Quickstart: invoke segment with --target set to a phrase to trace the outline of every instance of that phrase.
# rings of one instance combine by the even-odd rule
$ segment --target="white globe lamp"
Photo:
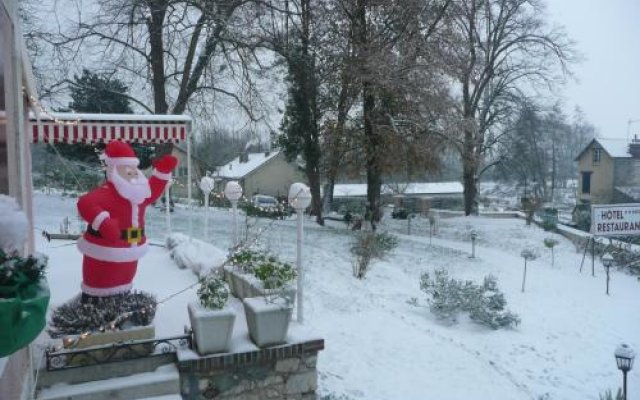
[[[311,203],[312,198],[309,187],[307,185],[298,182],[291,185],[288,196],[289,205],[295,209],[297,213],[297,249],[296,253],[297,279],[297,319],[299,323],[303,323],[303,274],[304,272],[302,262],[303,223],[303,212]]]
[[[225,187],[224,193],[226,198],[230,201],[232,205],[233,215],[233,244],[234,248],[238,246],[237,223],[237,205],[238,201],[242,196],[243,191],[241,185],[236,181],[229,181]]]

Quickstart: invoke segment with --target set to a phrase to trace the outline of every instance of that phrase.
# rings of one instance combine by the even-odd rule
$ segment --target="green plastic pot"
[[[40,333],[44,328],[46,321],[46,313],[50,298],[50,293],[49,288],[45,279],[41,279],[39,283],[21,286],[13,291],[14,297],[0,298],[0,334],[0,357],[4,357],[13,353],[31,343]]]

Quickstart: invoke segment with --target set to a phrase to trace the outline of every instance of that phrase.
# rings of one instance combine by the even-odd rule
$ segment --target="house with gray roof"
[[[634,139],[630,142],[623,139],[613,139],[595,138],[583,149],[575,159],[578,163],[578,189],[577,198],[579,204],[599,204],[640,202],[640,140]]]
[[[295,162],[288,162],[283,151],[276,150],[256,153],[243,152],[237,157],[225,165],[218,167],[214,175],[215,180],[220,186],[217,190],[222,190],[227,182],[233,180],[238,181],[242,187],[244,196],[249,197],[258,194],[264,194],[276,197],[286,196],[292,183],[297,182],[306,183],[306,178],[301,167]]]

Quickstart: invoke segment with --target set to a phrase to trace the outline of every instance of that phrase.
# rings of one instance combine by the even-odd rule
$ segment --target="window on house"
[[[593,164],[598,164],[601,160],[601,153],[602,149],[598,148],[594,148],[593,151]]]
[[[582,193],[584,194],[588,194],[590,193],[591,179],[592,172],[582,172]]]

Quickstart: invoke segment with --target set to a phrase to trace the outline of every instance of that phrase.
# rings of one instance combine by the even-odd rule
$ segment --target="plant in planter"
[[[2,219],[0,226],[0,328],[0,358],[9,355],[32,342],[44,328],[46,312],[49,303],[50,293],[44,277],[44,271],[47,264],[47,256],[38,253],[25,257],[21,256],[18,249],[22,248],[27,236],[28,223],[25,215],[20,209],[16,201],[8,196],[0,195],[0,215]]]
[[[263,296],[246,298],[243,302],[250,337],[257,346],[262,347],[285,343],[295,297],[295,290],[290,284],[296,277],[296,271],[292,265],[279,261],[276,257],[267,256],[259,259],[252,269],[254,276],[261,281]]]
[[[254,276],[262,282],[264,289],[280,289],[284,287],[295,279],[297,275],[296,271],[292,265],[287,263],[282,262],[272,256],[270,256],[259,261],[257,265],[253,267],[252,271]]]
[[[279,261],[276,257],[260,252],[246,249],[235,253],[230,259],[230,263],[234,266],[225,269],[231,288],[233,294],[240,298],[277,295],[277,297],[288,296],[292,302],[295,294],[295,288],[289,284],[296,278],[296,270],[292,265]]]
[[[251,276],[254,266],[257,262],[265,257],[263,253],[248,249],[243,249],[233,254],[230,259],[231,268],[226,269],[229,284],[230,284],[232,293],[239,298],[252,297],[255,295],[251,292],[249,282],[247,281],[249,276]]]
[[[229,351],[230,341],[235,319],[235,311],[225,308],[229,297],[229,290],[226,283],[223,278],[216,274],[212,274],[201,279],[197,293],[200,302],[191,302],[188,306],[189,315],[195,338],[196,348],[200,354],[208,354]]]

